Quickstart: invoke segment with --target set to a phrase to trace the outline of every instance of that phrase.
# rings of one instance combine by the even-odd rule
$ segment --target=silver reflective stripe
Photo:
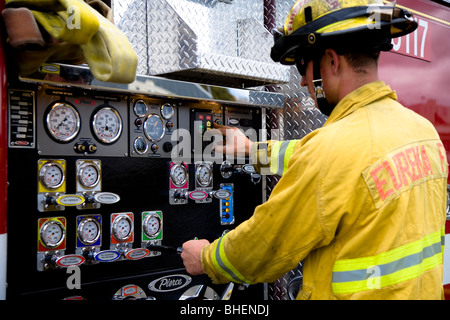
[[[426,247],[420,252],[416,253],[388,263],[376,266],[372,266],[368,269],[364,269],[348,271],[333,271],[332,282],[336,283],[341,282],[346,282],[366,280],[371,276],[371,270],[378,267],[379,275],[380,276],[391,274],[400,270],[420,264],[424,259],[432,257],[438,253],[442,253],[441,245],[442,244],[438,242]]]
[[[280,146],[277,161],[277,170],[276,174],[280,176],[282,176],[285,169],[284,167],[285,157],[286,151],[289,145],[289,141],[283,141]]]
[[[223,239],[223,237],[221,237],[216,247],[215,257],[217,262],[222,269],[228,274],[236,281],[240,283],[243,282],[224,264],[220,256],[220,253],[221,243]]]

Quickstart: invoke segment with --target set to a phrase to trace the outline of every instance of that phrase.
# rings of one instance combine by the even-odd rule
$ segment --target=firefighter
[[[194,275],[205,273],[216,283],[234,282],[243,283],[273,282],[303,261],[303,283],[296,299],[443,299],[443,248],[448,168],[445,150],[434,127],[430,122],[398,103],[396,93],[376,75],[379,52],[391,50],[391,39],[412,32],[418,26],[407,11],[377,1],[351,0],[300,0],[295,3],[286,19],[283,31],[275,33],[275,43],[271,54],[273,59],[284,64],[296,64],[302,76],[302,85],[307,86],[321,111],[329,116],[323,127],[312,132],[300,140],[245,143],[260,171],[266,169],[281,176],[268,201],[257,207],[252,217],[212,243],[205,239],[189,241],[183,244],[182,258],[187,271]]]

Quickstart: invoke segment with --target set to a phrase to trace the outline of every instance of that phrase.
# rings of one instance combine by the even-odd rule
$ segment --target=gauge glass
[[[97,138],[102,142],[108,144],[112,143],[118,140],[121,134],[122,130],[122,120],[118,112],[114,109],[110,107],[104,107],[97,111],[93,118],[92,125],[93,130]]]
[[[74,107],[67,103],[57,102],[51,108],[48,113],[46,117],[46,122],[47,128],[51,136],[56,140],[62,142],[68,142],[72,140],[76,137],[79,132],[80,128],[80,118],[79,114]]]
[[[164,123],[161,118],[157,115],[156,114],[152,114],[147,117],[147,118],[144,124],[144,132],[147,138],[151,141],[160,141],[164,136],[165,132],[165,128]]]
[[[139,136],[134,141],[133,146],[134,144],[134,149],[138,154],[142,154],[146,153],[148,149],[148,145],[146,141],[145,141],[143,137]]]
[[[77,232],[78,232],[78,236],[81,242],[87,245],[89,245],[95,243],[98,239],[100,235],[100,225],[98,221],[96,219],[92,218],[85,218],[84,220],[80,222]]]
[[[92,164],[87,164],[79,169],[78,179],[79,181],[84,187],[89,188],[93,188],[98,184],[100,179],[99,178],[100,176],[98,167]]]
[[[65,234],[63,225],[58,221],[51,221],[44,223],[45,224],[41,227],[40,234],[41,240],[45,247],[50,248],[54,248],[59,246],[62,242]]]
[[[132,223],[131,219],[127,216],[123,215],[116,218],[113,222],[112,228],[113,236],[119,241],[123,241],[127,240],[131,237],[132,233]]]
[[[153,238],[157,236],[159,233],[161,229],[161,221],[160,217],[156,214],[148,214],[144,220],[144,232],[149,238]]]
[[[208,164],[204,163],[201,163],[197,168],[196,175],[196,179],[198,184],[203,187],[206,187],[210,185],[212,179],[212,175],[211,168]]]
[[[175,164],[171,169],[170,176],[172,183],[177,187],[181,187],[185,185],[187,181],[187,170],[185,166],[181,164]]]
[[[48,189],[56,189],[60,187],[63,183],[65,178],[64,175],[64,171],[62,167],[57,163],[46,163],[41,167],[39,176],[40,178],[41,183]]]
[[[137,100],[134,105],[134,113],[139,117],[143,117],[147,114],[148,110],[147,104],[142,100]]]
[[[172,105],[168,103],[164,104],[163,104],[160,109],[161,115],[164,119],[168,120],[169,119],[173,116],[174,112],[174,109]]]

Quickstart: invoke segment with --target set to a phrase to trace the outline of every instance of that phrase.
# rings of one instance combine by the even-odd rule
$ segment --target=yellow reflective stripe
[[[297,142],[297,140],[292,140],[290,141],[276,141],[272,142],[271,149],[271,160],[270,169],[271,173],[281,176],[284,174],[288,167],[288,164],[294,150],[295,145]]]
[[[284,174],[288,167],[288,164],[291,157],[294,151],[295,146],[297,142],[296,140],[292,140],[291,142],[290,140],[286,150],[284,158],[284,167],[283,174]]]
[[[278,170],[278,161],[279,149],[281,142],[279,141],[273,141],[271,145],[271,155],[270,170],[272,174],[277,174]]]
[[[344,260],[337,260],[333,268],[332,285],[334,293],[338,294],[349,293],[353,293],[365,290],[376,289],[402,282],[417,277],[427,270],[432,269],[441,264],[443,260],[442,247],[442,229],[414,242],[375,256]]]
[[[224,246],[224,240],[226,236],[225,235],[219,239],[213,249],[212,262],[215,268],[228,279],[231,281],[245,283],[250,283],[231,263],[228,259],[225,253]]]

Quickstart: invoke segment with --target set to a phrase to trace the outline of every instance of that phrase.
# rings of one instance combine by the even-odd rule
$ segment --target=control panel
[[[251,216],[255,207],[262,202],[262,186],[260,177],[245,157],[231,160],[214,151],[214,146],[226,139],[214,127],[214,123],[240,128],[256,141],[261,124],[261,108],[231,105],[199,100],[152,96],[134,92],[104,91],[85,88],[56,87],[48,84],[18,84],[9,89],[8,100],[9,181],[8,192],[8,297],[38,299],[45,295],[46,299],[117,299],[219,299],[230,286],[210,284],[207,276],[191,276],[187,274],[180,258],[180,246],[187,240],[198,238],[212,241]],[[243,286],[235,296],[254,290],[262,299],[263,291],[261,286]],[[68,286],[72,270],[79,271],[79,285]]]

